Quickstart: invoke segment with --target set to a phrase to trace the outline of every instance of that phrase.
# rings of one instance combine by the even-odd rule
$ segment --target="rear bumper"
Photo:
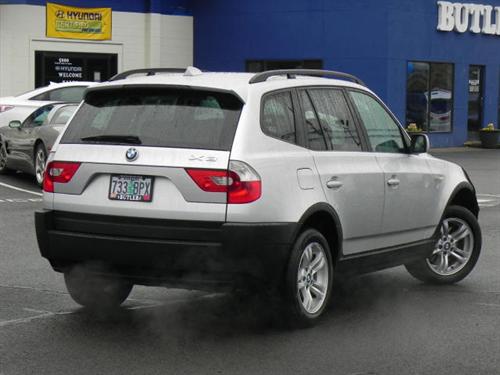
[[[179,221],[83,214],[44,210],[35,213],[37,239],[42,256],[48,259],[54,269],[61,272],[76,264],[98,262],[109,266],[110,272],[132,279],[137,283],[152,285],[168,285],[191,286],[195,288],[215,286],[221,284],[232,284],[252,280],[262,282],[277,283],[283,277],[296,227],[295,223],[228,223],[189,221]]]

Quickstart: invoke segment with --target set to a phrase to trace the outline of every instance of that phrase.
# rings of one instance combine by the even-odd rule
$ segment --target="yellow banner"
[[[74,39],[97,40],[110,40],[112,27],[112,8],[80,8],[67,6],[51,3],[47,3],[46,8],[46,37]]]

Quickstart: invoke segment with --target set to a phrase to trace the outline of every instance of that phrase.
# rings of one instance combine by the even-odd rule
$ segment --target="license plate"
[[[109,199],[114,200],[146,202],[152,202],[153,182],[153,177],[130,175],[112,175],[110,180]]]

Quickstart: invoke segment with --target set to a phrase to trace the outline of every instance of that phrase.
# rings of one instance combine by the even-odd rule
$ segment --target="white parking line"
[[[480,207],[493,207],[499,205],[500,205],[500,195],[492,194],[477,194],[477,200]]]
[[[3,198],[5,199],[0,199],[0,203],[28,203],[37,202],[41,202],[44,200],[41,198],[29,198],[25,199],[21,198]]]
[[[10,189],[19,191],[34,195],[39,196],[43,196],[43,194],[38,192],[36,192],[29,190],[24,189],[14,186],[4,183],[0,182],[0,186],[2,186]]]
[[[489,307],[500,308],[500,304],[492,303],[476,303],[476,305],[484,306]]]
[[[139,310],[156,308],[164,306],[173,305],[187,302],[214,298],[221,295],[221,293],[212,293],[199,296],[195,296],[194,298],[178,298],[170,300],[166,300],[160,301],[152,299],[143,299],[129,298],[126,300],[142,303],[139,305],[129,307],[124,306],[124,310]],[[0,320],[0,328],[8,326],[29,323],[33,321],[58,316],[77,314],[81,311],[79,310],[54,312],[29,308],[22,308],[23,311],[35,313],[37,314],[35,315],[27,317],[8,320]],[[0,288],[24,289],[52,294],[68,295],[68,293],[54,290],[48,290],[24,286],[0,284]]]
[[[24,318],[15,319],[3,321],[0,321],[0,328],[11,325],[18,324],[28,323],[34,320],[47,318],[48,317],[59,315],[64,315],[73,314],[75,311],[61,312],[56,312],[56,313],[48,311],[31,309],[29,308],[23,308],[24,311],[38,313],[37,315],[32,316]]]

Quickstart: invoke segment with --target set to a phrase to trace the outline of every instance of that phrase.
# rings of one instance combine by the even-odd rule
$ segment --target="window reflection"
[[[427,130],[427,96],[429,76],[429,64],[425,63],[418,63],[408,62],[407,91],[406,120],[406,124],[415,123],[419,129]]]
[[[407,101],[406,120],[407,124],[415,123],[420,130],[432,132],[451,132],[452,128],[453,96],[453,65],[440,63],[409,62],[407,66]]]

